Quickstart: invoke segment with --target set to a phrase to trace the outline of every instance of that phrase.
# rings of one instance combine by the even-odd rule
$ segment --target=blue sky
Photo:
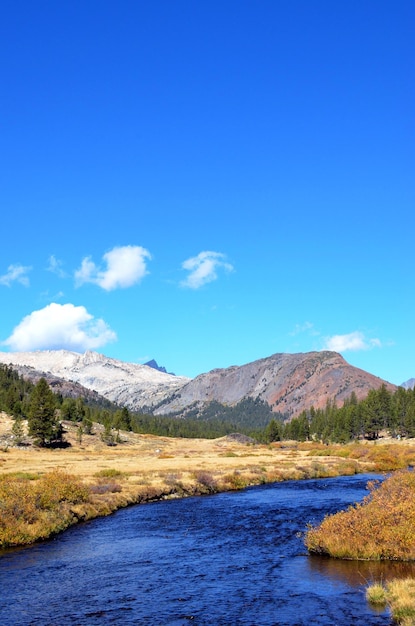
[[[415,374],[414,292],[415,41],[413,37],[415,6],[411,1],[239,0],[77,1],[18,1],[3,5],[0,27],[1,67],[1,142],[0,161],[1,242],[0,249],[1,347],[3,351],[46,349],[96,350],[114,358],[139,363],[153,358],[173,372],[191,377],[214,368],[240,365],[276,353],[334,349],[350,363],[398,385]]]

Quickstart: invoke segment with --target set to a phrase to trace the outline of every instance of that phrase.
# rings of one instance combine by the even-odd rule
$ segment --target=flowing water
[[[159,626],[164,625],[264,626],[277,625],[365,626],[391,624],[387,610],[376,612],[365,602],[366,581],[415,572],[410,565],[346,562],[306,555],[302,536],[308,522],[317,523],[328,513],[342,509],[366,496],[365,486],[370,476],[354,476],[329,479],[293,481],[251,488],[243,491],[194,498],[163,501],[124,509],[111,516],[72,528],[54,540],[27,548],[0,552],[0,626],[131,625]]]

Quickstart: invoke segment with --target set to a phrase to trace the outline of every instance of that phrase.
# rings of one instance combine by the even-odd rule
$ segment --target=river
[[[415,573],[411,565],[344,562],[307,555],[302,536],[308,523],[318,523],[326,513],[335,512],[364,497],[367,480],[374,476],[359,476],[286,482],[250,488],[243,491],[139,505],[70,529],[53,540],[30,547],[0,552],[0,626],[132,625],[155,626],[211,625],[218,626],[335,626],[364,626],[390,624],[388,611],[375,612],[365,601],[365,586],[370,579]]]

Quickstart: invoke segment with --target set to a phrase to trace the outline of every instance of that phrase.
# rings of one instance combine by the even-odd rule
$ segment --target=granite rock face
[[[339,407],[354,391],[358,399],[364,398],[370,389],[377,389],[383,384],[392,391],[395,386],[358,368],[351,366],[338,353],[328,351],[292,354],[275,354],[269,357],[255,361],[239,367],[235,366],[224,369],[216,369],[201,375],[185,384],[176,395],[155,410],[159,414],[179,412],[191,404],[202,404],[214,400],[224,404],[235,404],[247,397],[258,398],[268,403],[274,411],[293,417],[312,406],[316,408],[324,408],[328,400],[335,400]]]
[[[39,372],[43,372],[65,380],[73,381],[90,390],[94,391],[115,403],[127,407],[132,410],[139,410],[143,407],[152,407],[184,385],[190,379],[164,373],[145,365],[123,362],[89,350],[83,354],[64,350],[43,351],[12,353],[0,353],[0,362],[10,365],[28,366]]]

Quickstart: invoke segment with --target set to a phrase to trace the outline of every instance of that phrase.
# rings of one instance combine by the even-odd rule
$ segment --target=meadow
[[[247,437],[230,435],[217,439],[191,439],[163,437],[120,431],[118,445],[108,446],[103,439],[103,425],[95,424],[91,434],[84,434],[80,440],[77,425],[69,421],[64,423],[66,448],[39,448],[29,444],[17,446],[10,445],[13,420],[3,413],[0,417],[0,493],[2,504],[0,515],[0,547],[28,544],[47,538],[78,522],[109,514],[119,508],[134,504],[166,498],[182,497],[240,489],[248,486],[292,479],[317,478],[393,469],[415,458],[415,448],[397,444],[384,445],[360,444],[325,446],[317,443],[279,442],[268,444],[252,443]]]

